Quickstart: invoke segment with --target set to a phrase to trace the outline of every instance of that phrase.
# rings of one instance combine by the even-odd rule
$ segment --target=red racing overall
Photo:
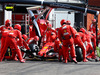
[[[74,41],[72,36],[76,35],[73,33],[73,28],[69,25],[64,24],[63,26],[62,24],[62,28],[61,26],[58,32],[58,36],[60,40],[63,44],[63,54],[65,62],[66,64],[67,62],[68,57],[69,58],[68,54],[69,56],[69,46],[71,50],[70,49],[71,56],[73,59],[75,63],[77,63],[76,58],[75,50],[74,45]]]
[[[58,60],[60,61],[61,60],[61,56],[63,56],[62,44],[60,40],[58,39],[60,38],[57,38],[54,43],[54,51],[58,53],[59,55]]]
[[[5,44],[2,50],[0,60],[1,62],[2,60],[3,59],[6,52],[7,48],[13,46],[15,50],[15,51],[17,54],[19,58],[20,62],[25,62],[25,61],[22,57],[22,55],[20,49],[18,47],[16,40],[17,36],[19,38],[20,42],[22,45],[23,46],[22,38],[21,33],[19,30],[10,30],[8,35],[6,36],[5,40]]]

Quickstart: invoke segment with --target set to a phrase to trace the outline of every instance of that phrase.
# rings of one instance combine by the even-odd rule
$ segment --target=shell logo
[[[44,47],[44,49],[47,49],[49,47]]]
[[[12,30],[11,32],[13,32]]]
[[[43,25],[43,23],[40,24]]]
[[[67,32],[65,29],[64,32]]]

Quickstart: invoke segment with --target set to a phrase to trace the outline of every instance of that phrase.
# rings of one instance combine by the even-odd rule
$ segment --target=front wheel
[[[36,53],[36,55],[38,55],[39,49],[39,47],[35,44],[30,44],[29,47],[31,49],[32,53]]]

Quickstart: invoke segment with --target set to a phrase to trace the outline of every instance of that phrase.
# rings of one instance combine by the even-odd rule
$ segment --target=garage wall
[[[5,10],[4,20],[5,22],[8,18],[12,23],[12,11],[9,11]]]
[[[98,20],[98,28],[100,29],[100,15],[99,13]],[[98,31],[100,32],[100,30]]]
[[[54,14],[54,21],[55,19],[54,23],[55,21],[54,26],[55,24],[54,28],[56,28],[61,27],[60,22],[62,19],[69,20],[71,21],[71,26],[74,26],[74,12],[71,12],[71,14],[68,14],[68,11],[55,11]]]
[[[89,27],[92,22],[93,18],[94,20],[94,15],[93,14],[89,14],[88,12],[87,17],[87,30],[89,30]]]
[[[89,7],[90,6],[94,6],[98,8],[99,9],[93,8],[90,9],[96,10],[100,12],[100,8],[99,10],[100,6],[100,0],[88,0]],[[89,24],[93,21],[90,20],[94,18],[94,16],[90,14],[88,14],[87,19],[88,23],[87,21],[87,28],[89,28]],[[100,13],[98,16],[98,28],[100,29]],[[100,32],[100,30],[98,31]],[[92,18],[92,16],[93,16],[93,17]]]
[[[88,0],[88,4],[91,6],[100,6],[100,0]]]
[[[63,19],[72,21],[71,22],[71,26],[74,26],[74,12],[73,12],[70,14],[68,14],[68,11],[64,11],[60,12],[62,11],[57,11],[56,13],[55,11],[56,18],[55,16],[56,20],[56,21],[55,25],[56,23],[56,28],[57,28],[61,26],[60,23],[60,21]]]
[[[89,30],[89,27],[92,22],[93,18],[94,20],[94,15],[93,14],[89,14],[88,12],[87,17],[87,30]],[[98,28],[100,29],[100,13],[98,16]],[[100,30],[98,31],[100,32]]]

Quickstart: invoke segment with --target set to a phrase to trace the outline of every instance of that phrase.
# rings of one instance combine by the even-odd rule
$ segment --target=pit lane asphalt
[[[26,63],[21,63],[18,61],[4,61],[0,62],[0,75],[100,75],[100,62],[93,62],[95,61],[91,62],[90,61],[88,62],[78,62],[78,64],[68,62],[70,63],[66,64],[61,62],[55,61],[49,61],[51,60],[47,61],[28,61],[30,60],[26,61]]]

